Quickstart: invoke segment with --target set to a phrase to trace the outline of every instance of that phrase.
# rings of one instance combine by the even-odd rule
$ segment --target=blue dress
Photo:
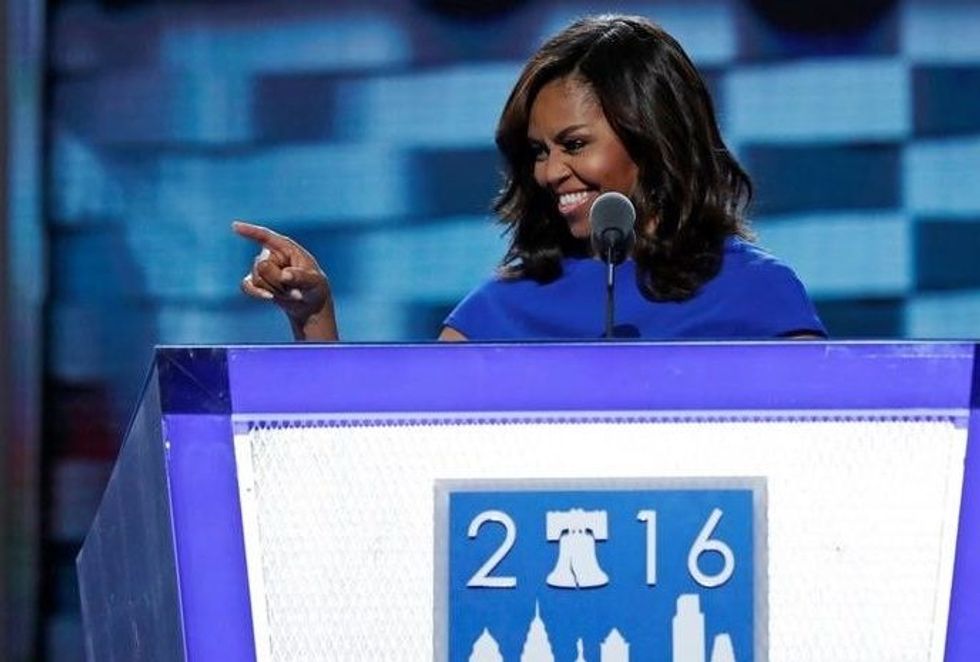
[[[826,331],[800,280],[788,266],[754,245],[734,236],[726,240],[721,270],[692,297],[682,302],[657,302],[645,298],[636,284],[636,264],[629,259],[617,268],[615,291],[615,337],[656,339],[766,339],[805,334],[826,335]],[[605,324],[605,289],[606,265],[594,259],[567,258],[562,261],[563,275],[551,283],[541,284],[529,279],[505,280],[497,278],[486,282],[464,298],[443,323],[456,330],[471,340],[530,340],[595,339],[603,336]]]

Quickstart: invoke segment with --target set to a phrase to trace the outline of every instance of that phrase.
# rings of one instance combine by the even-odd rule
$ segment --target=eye
[[[563,142],[563,149],[568,153],[573,154],[582,150],[587,144],[585,140],[576,138],[570,139]]]
[[[548,153],[545,147],[542,143],[534,142],[530,142],[528,148],[529,153],[533,161],[538,162],[546,160]]]

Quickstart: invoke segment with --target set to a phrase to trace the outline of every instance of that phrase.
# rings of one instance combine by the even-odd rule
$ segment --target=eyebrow
[[[578,124],[567,127],[557,134],[556,141],[561,141],[567,138],[571,134],[580,129],[587,128],[587,124]]]
[[[555,137],[555,142],[560,142],[566,139],[568,136],[576,131],[584,128],[588,128],[587,124],[582,123],[578,124],[572,125],[561,130]],[[527,139],[531,142],[542,142],[542,141],[529,135]]]

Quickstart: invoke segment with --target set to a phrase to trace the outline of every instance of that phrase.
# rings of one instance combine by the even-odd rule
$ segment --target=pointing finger
[[[270,229],[260,225],[239,221],[234,221],[232,225],[233,230],[241,236],[254,241],[269,249],[283,253],[287,253],[294,247],[294,243],[286,237],[277,233]]]

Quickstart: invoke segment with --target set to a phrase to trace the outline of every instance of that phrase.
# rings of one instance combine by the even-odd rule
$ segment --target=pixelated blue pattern
[[[917,136],[938,136],[980,133],[980,66],[939,66],[917,67],[913,69],[913,87],[915,98],[915,131]]]
[[[159,67],[179,70],[210,69],[213,74],[282,71],[363,70],[402,64],[411,58],[409,27],[385,11],[389,3],[358,2],[364,9],[353,9],[340,2],[334,12],[322,11],[313,14],[293,10],[287,1],[263,8],[246,4],[238,5],[233,14],[217,11],[191,16],[184,15],[175,23],[164,28],[160,38]],[[369,9],[373,3],[380,6]]]
[[[905,185],[907,204],[913,212],[924,215],[969,216],[980,214],[980,135],[962,139],[939,139],[915,142],[906,147],[905,176]]]
[[[579,2],[557,3],[536,3],[541,5],[552,4],[557,5],[548,11],[538,31],[536,44],[543,42],[574,20],[587,15],[611,12],[632,14],[645,16],[658,23],[680,42],[687,54],[701,66],[730,63],[737,57],[737,29],[735,17],[736,4],[730,0],[692,0],[684,2],[585,3]]]
[[[903,51],[913,63],[976,63],[980,58],[980,41],[977,37],[977,31],[980,24],[980,5],[973,0],[907,0],[902,3],[903,15],[901,23]]]
[[[904,296],[911,291],[913,282],[911,224],[908,218],[897,212],[879,211],[857,212],[846,211],[803,214],[781,217],[768,217],[755,224],[760,244],[777,256],[796,255],[792,265],[812,295],[818,299],[830,299],[890,296]],[[861,241],[854,241],[855,236],[861,237]]]
[[[726,137],[755,179],[757,194],[752,213],[760,242],[798,270],[836,336],[976,336],[980,323],[980,267],[972,257],[980,231],[980,4],[964,1],[905,0],[847,33],[789,31],[750,3],[721,0],[642,2],[530,1],[477,21],[447,17],[414,3],[342,0],[329,3],[130,3],[124,11],[79,3],[58,4],[52,13],[48,204],[52,267],[51,368],[55,376],[111,382],[121,391],[137,382],[152,343],[288,341],[289,327],[273,308],[242,298],[237,285],[257,249],[229,232],[232,218],[254,219],[297,237],[320,258],[335,288],[342,334],[349,340],[431,339],[447,309],[491,272],[506,246],[490,210],[500,183],[494,132],[498,114],[528,53],[571,19],[591,12],[618,11],[647,15],[675,34],[707,76]]]
[[[933,220],[926,219],[917,224],[915,241],[916,255],[916,288],[923,291],[940,290],[980,289],[980,271],[976,267],[978,248],[980,244],[980,214],[966,223],[959,220]],[[942,260],[933,259],[935,255],[942,255]]]
[[[341,139],[370,143],[379,142],[403,147],[420,146],[432,149],[475,146],[492,147],[498,116],[519,73],[521,62],[444,67],[434,72],[380,77],[338,84],[337,95],[344,99],[336,120]]]
[[[910,132],[911,120],[908,73],[904,63],[875,58],[870,60],[842,59],[756,66],[731,71],[727,78],[727,129],[734,140],[772,143],[789,142],[824,143],[869,140],[901,140]]]
[[[250,82],[239,76],[218,76],[206,70],[171,71],[165,70],[125,70],[111,71],[94,79],[70,80],[54,88],[55,113],[63,127],[101,146],[181,145],[210,144],[218,146],[251,141],[253,132],[250,106],[243,102],[251,88]]]
[[[756,177],[773,185],[759,189],[756,197],[757,213],[764,215],[821,210],[898,209],[901,204],[900,173],[900,149],[895,143],[861,143],[800,145],[753,145],[742,149],[745,164]]]
[[[980,289],[973,289],[941,293],[925,293],[910,299],[906,304],[905,324],[909,335],[913,337],[938,338],[976,338],[980,313]]]
[[[815,2],[795,3],[752,0],[740,4],[744,8],[738,15],[739,61],[777,63],[783,61],[796,61],[812,59],[824,61],[834,58],[859,57],[863,59],[879,55],[894,56],[899,50],[899,13],[884,3],[852,2],[851,16],[861,12],[867,14],[870,9],[874,14],[874,21],[865,24],[855,19],[848,23],[839,17],[845,2]],[[782,5],[778,16],[770,16],[753,10],[750,6],[758,2],[772,7]],[[834,27],[819,29],[814,26],[816,22]],[[798,24],[809,24],[811,29],[804,29]],[[852,26],[854,22],[861,24],[857,30]],[[873,12],[873,6],[878,6],[881,10]]]

